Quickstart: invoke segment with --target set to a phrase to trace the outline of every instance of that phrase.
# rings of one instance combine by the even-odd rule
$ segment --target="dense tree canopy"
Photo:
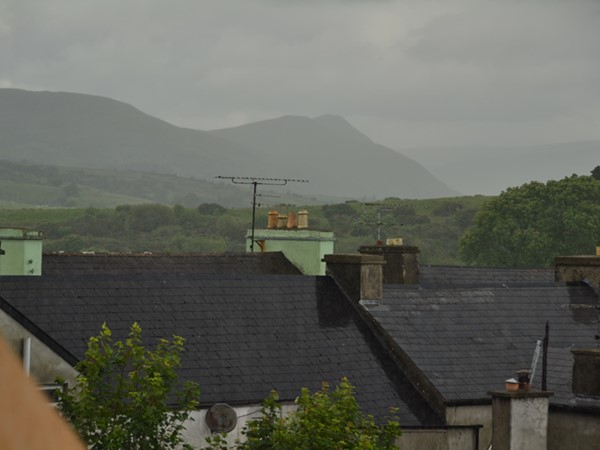
[[[596,245],[600,245],[600,181],[590,176],[573,176],[557,181],[550,181],[546,183],[533,182],[514,188],[510,188],[482,207],[475,219],[475,223],[461,238],[459,249],[462,260],[470,264],[503,267],[546,267],[551,265],[554,257],[559,255],[590,254]]]

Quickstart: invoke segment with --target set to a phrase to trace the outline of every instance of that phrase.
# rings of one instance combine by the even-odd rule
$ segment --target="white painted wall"
[[[205,418],[208,409],[204,409],[193,412],[190,419],[185,424],[186,429],[184,433],[186,442],[196,448],[200,448],[206,444],[206,438],[211,436],[211,431],[206,423]],[[233,445],[238,440],[242,441],[244,437],[241,432],[248,421],[255,418],[260,417],[261,404],[253,404],[255,405],[239,406],[233,407],[236,412],[237,418],[237,425],[235,429],[227,434],[227,439],[228,445]],[[296,409],[296,405],[293,403],[282,404],[282,416]]]

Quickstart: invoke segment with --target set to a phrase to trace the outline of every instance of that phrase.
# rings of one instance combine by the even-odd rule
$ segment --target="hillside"
[[[38,206],[51,207],[87,207],[104,208],[127,204],[158,203],[170,205],[178,204],[189,207],[195,207],[204,203],[215,203],[225,207],[246,207],[251,204],[252,194],[250,186],[240,186],[225,182],[216,182],[201,180],[190,177],[122,170],[76,168],[13,162],[0,160],[0,207],[13,208]],[[316,204],[317,200],[292,194],[286,195],[280,191],[275,199],[279,202],[302,204]],[[323,201],[335,202],[341,199],[323,197]]]
[[[35,92],[13,89],[0,89],[0,158],[9,160],[61,166],[145,171],[211,178],[226,167],[239,171],[244,165],[240,158],[245,152],[231,143],[225,142],[202,131],[179,128],[148,115],[127,104],[104,97],[71,93]]]
[[[235,128],[210,132],[180,128],[146,114],[127,104],[103,97],[70,93],[33,92],[14,89],[0,89],[0,159],[57,166],[161,173],[195,178],[201,180],[212,180],[216,175],[259,176],[282,178],[306,178],[311,182],[304,185],[291,185],[277,191],[283,194],[294,192],[312,196],[326,195],[347,198],[382,198],[388,196],[407,198],[426,198],[448,196],[456,194],[416,162],[372,141],[339,117],[325,116],[314,119],[302,117],[286,117]]]

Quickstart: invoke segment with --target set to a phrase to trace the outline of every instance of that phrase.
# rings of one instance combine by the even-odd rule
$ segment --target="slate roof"
[[[263,274],[265,267],[288,268],[275,255],[222,256],[74,256],[60,255],[44,256],[43,276],[37,277],[0,277],[0,307],[30,329],[48,345],[72,363],[83,357],[88,337],[98,334],[102,322],[107,322],[117,339],[125,336],[132,322],[139,322],[148,341],[177,334],[186,339],[181,378],[198,381],[202,389],[201,404],[208,405],[215,403],[248,404],[261,401],[275,387],[282,399],[293,400],[303,386],[317,391],[322,381],[336,382],[344,375],[357,387],[357,397],[364,410],[380,418],[387,415],[389,406],[398,407],[401,424],[408,426],[441,424],[441,419],[435,415],[393,365],[357,316],[355,310],[329,277]]]
[[[57,275],[62,274],[66,276],[89,273],[101,273],[107,275],[129,273],[146,273],[150,270],[154,272],[167,273],[193,273],[209,275],[217,275],[226,274],[230,275],[279,274],[301,274],[300,270],[295,266],[280,252],[262,253],[175,254],[112,254],[108,253],[88,254],[66,254],[52,253],[43,255],[42,264],[42,273],[50,275]]]
[[[576,400],[571,392],[572,348],[589,348],[596,345],[594,338],[598,322],[598,299],[591,288],[584,286],[536,286],[534,282],[531,286],[423,289],[419,287],[395,286],[385,285],[383,301],[364,303],[367,309],[408,355],[448,402],[464,402],[489,399],[488,391],[504,388],[504,380],[515,376],[515,370],[528,369],[531,365],[536,341],[543,338],[546,320],[550,325],[548,376],[548,389],[556,392],[550,401],[555,404],[575,404]],[[541,381],[541,357],[533,384],[539,389]]]
[[[499,287],[540,286],[553,286],[557,285],[554,280],[554,269],[525,269],[503,268],[486,268],[451,266],[420,266],[419,283],[421,287],[433,289],[438,288],[469,287]]]

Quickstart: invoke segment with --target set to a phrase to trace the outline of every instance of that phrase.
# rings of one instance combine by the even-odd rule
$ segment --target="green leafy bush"
[[[311,394],[305,387],[296,401],[297,409],[283,418],[278,393],[274,391],[263,403],[260,417],[250,421],[243,432],[247,440],[237,443],[236,450],[294,450],[298,449],[311,450],[336,449],[359,450],[386,450],[397,449],[395,442],[397,437],[401,435],[400,424],[392,419],[381,425],[376,424],[373,417],[360,411],[354,393],[354,387],[344,378],[332,391],[326,382],[320,391]],[[218,435],[207,439],[210,449],[226,449],[223,437]]]
[[[138,324],[134,323],[127,338],[123,341],[113,341],[111,330],[104,324],[98,336],[90,338],[85,357],[76,367],[79,374],[76,380],[76,386],[66,392],[58,392],[58,405],[61,412],[72,424],[91,449],[104,450],[159,450],[180,448],[183,444],[183,423],[198,405],[199,387],[194,383],[179,384],[176,371],[180,364],[184,341],[182,337],[174,336],[172,341],[161,339],[154,350],[148,350],[142,344],[142,330]],[[175,408],[169,405],[175,400]]]

